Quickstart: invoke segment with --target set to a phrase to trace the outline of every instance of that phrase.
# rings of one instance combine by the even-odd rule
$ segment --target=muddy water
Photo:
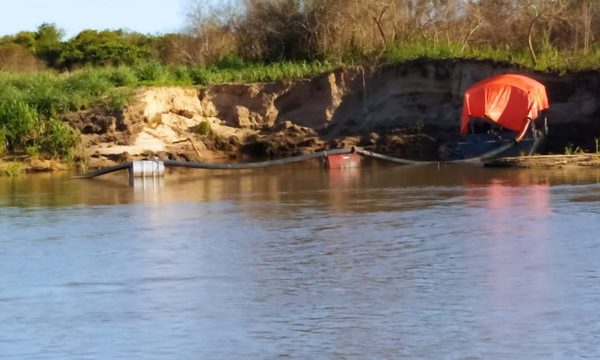
[[[599,358],[600,350],[600,170],[544,171],[495,170],[470,167],[424,167],[374,166],[356,171],[329,172],[308,166],[231,173],[205,172],[168,173],[164,181],[128,184],[126,177],[116,176],[87,181],[44,175],[0,180],[0,352],[2,359],[270,359],[278,357],[300,359],[536,359]]]

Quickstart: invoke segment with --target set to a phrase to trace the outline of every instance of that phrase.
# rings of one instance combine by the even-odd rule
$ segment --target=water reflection
[[[475,194],[483,187],[490,186],[490,191],[504,191],[503,187],[530,187],[537,193],[532,185],[551,186],[562,184],[600,183],[600,170],[568,170],[550,171],[503,169],[485,169],[480,167],[448,166],[380,166],[327,171],[322,169],[301,167],[287,167],[270,169],[247,170],[238,172],[216,171],[177,171],[167,173],[164,179],[136,179],[134,184],[130,184],[126,174],[111,175],[92,180],[74,180],[67,174],[49,174],[31,175],[14,178],[0,178],[0,206],[55,206],[123,204],[150,201],[170,202],[191,201],[214,201],[242,198],[248,201],[300,202],[327,201],[333,211],[361,211],[360,201],[365,191],[385,202],[389,197],[386,191],[400,192],[409,196],[436,197],[441,193],[454,191],[458,187],[466,187],[468,192]],[[502,201],[502,194],[498,194],[493,201]]]
[[[159,203],[161,199],[160,195],[164,188],[164,177],[136,177],[129,179],[129,184],[133,189],[133,197],[135,202],[152,203]]]
[[[553,240],[549,224],[552,220],[551,195],[550,180],[546,173],[536,177],[517,174],[517,176],[507,179],[492,178],[485,187],[467,184],[465,188],[466,204],[479,214],[472,218],[477,220],[471,225],[481,233],[481,248],[486,250],[479,255],[486,259],[484,269],[478,259],[468,266],[477,271],[479,282],[473,286],[482,286],[481,292],[485,295],[485,307],[490,312],[481,322],[482,331],[488,340],[517,341],[531,335],[521,333],[524,328],[521,317],[546,311],[551,307],[553,293],[556,288],[550,272],[542,271],[555,261],[554,255],[556,245]],[[544,316],[537,316],[529,321],[528,329],[538,331]],[[505,309],[512,309],[509,314]]]

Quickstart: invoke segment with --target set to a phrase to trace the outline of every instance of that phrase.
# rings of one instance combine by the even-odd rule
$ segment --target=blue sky
[[[174,32],[181,30],[185,26],[187,13],[190,5],[195,0],[0,0],[0,36],[14,34],[20,31],[28,31],[35,30],[41,23],[54,23],[66,32],[66,38],[72,37],[84,29],[94,29],[98,30],[123,28],[127,30],[151,34]]]

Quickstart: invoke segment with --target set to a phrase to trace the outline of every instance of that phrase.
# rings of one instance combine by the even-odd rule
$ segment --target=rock
[[[193,117],[197,114],[192,111],[185,109],[177,109],[173,111],[175,114],[189,119],[193,118]]]
[[[244,127],[252,127],[253,123],[253,122],[250,117],[251,117],[250,112],[246,107],[241,106],[237,106],[235,107],[236,111],[236,125],[243,128]]]

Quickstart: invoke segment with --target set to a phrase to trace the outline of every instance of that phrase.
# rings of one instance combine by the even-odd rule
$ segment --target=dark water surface
[[[353,171],[332,172],[304,166],[240,172],[202,172],[168,173],[163,182],[148,181],[129,186],[126,177],[115,176],[89,181],[46,175],[0,179],[0,359],[399,359],[600,359],[600,170],[523,171],[451,166],[433,167],[367,167]]]

